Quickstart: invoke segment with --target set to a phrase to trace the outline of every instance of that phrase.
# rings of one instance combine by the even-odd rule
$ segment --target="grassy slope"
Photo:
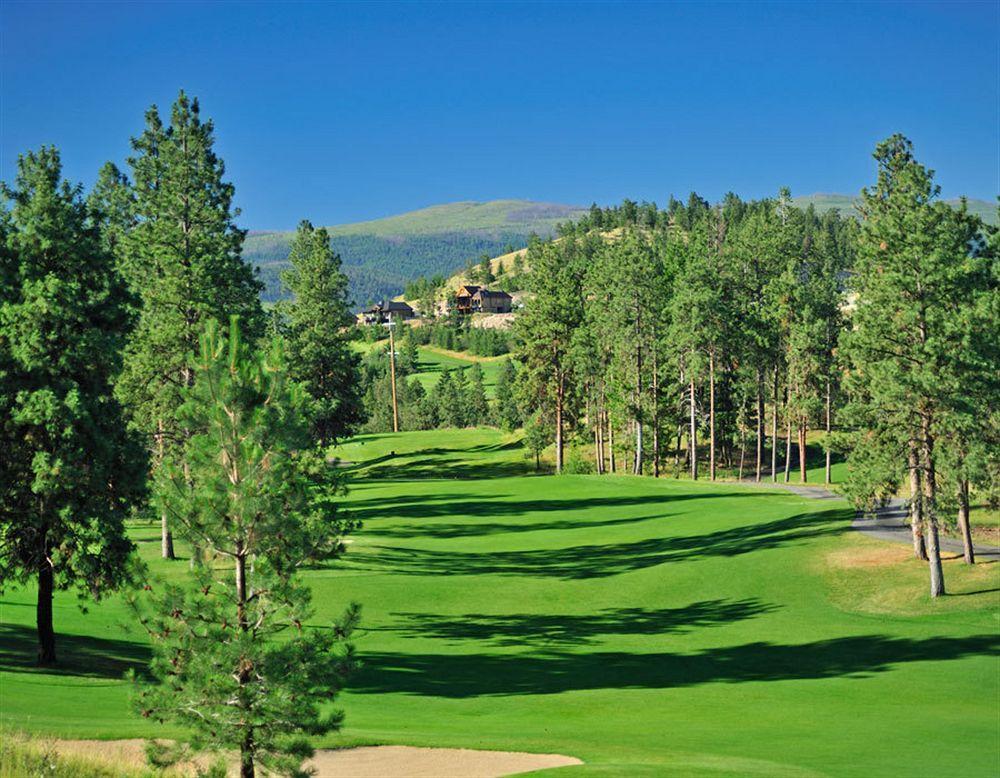
[[[485,389],[488,398],[493,398],[498,372],[503,361],[508,356],[492,357],[482,357],[461,352],[450,351],[432,346],[418,346],[418,357],[417,371],[411,375],[416,377],[425,390],[429,391],[435,386],[443,370],[469,368],[478,362],[483,371]],[[373,344],[362,341],[352,341],[352,347],[360,353],[366,353],[373,349],[387,349],[388,342],[384,340]]]
[[[855,196],[839,194],[816,193],[816,194],[794,197],[793,201],[795,205],[804,208],[812,204],[819,214],[835,208],[845,215],[858,216],[855,205],[859,198]],[[997,204],[978,199],[968,199],[968,207],[970,212],[977,215],[988,224],[997,224]],[[957,208],[960,201],[957,197],[946,201]]]
[[[359,480],[349,500],[365,524],[342,564],[306,573],[316,593],[317,623],[325,623],[349,599],[365,604],[365,629],[356,642],[367,664],[342,702],[348,713],[346,731],[325,743],[384,742],[561,752],[581,757],[587,765],[559,771],[569,775],[993,776],[1000,755],[997,590],[1000,565],[988,564],[971,571],[946,561],[951,597],[931,603],[925,593],[924,568],[888,546],[845,532],[850,512],[841,504],[734,486],[622,477],[532,476],[517,440],[486,429],[366,436],[342,447]],[[66,735],[113,737],[166,733],[128,713],[120,670],[145,656],[144,642],[120,628],[127,614],[115,599],[82,616],[65,594],[56,599],[63,656],[119,656],[74,664],[65,675],[36,671],[21,656],[31,653],[30,594],[12,591],[4,598],[1,655],[4,723]],[[141,550],[158,568],[155,528],[137,530]],[[169,567],[181,575],[184,562]]]

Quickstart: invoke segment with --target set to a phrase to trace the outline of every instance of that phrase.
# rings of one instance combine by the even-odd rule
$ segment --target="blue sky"
[[[105,159],[122,162],[151,102],[166,110],[180,87],[201,99],[204,113],[216,121],[219,151],[235,184],[244,227],[291,228],[302,217],[329,224],[372,218],[441,202],[515,197],[578,204],[618,202],[624,197],[659,201],[694,189],[713,200],[730,189],[748,197],[769,195],[785,184],[795,193],[855,192],[874,177],[870,153],[877,140],[899,130],[913,139],[920,159],[936,170],[944,195],[992,198],[1000,191],[1000,5],[996,3],[585,3],[505,4],[149,3],[3,3],[0,7],[0,178],[9,179],[18,152],[49,142],[61,147],[68,176],[89,184]]]

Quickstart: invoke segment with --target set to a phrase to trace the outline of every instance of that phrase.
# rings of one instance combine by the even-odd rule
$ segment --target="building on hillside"
[[[455,298],[455,309],[460,314],[485,313],[509,313],[512,309],[512,297],[504,291],[492,290],[475,285],[464,285],[457,290]]]
[[[494,314],[497,313],[509,313],[512,309],[512,298],[507,292],[501,291],[493,291],[483,288],[476,293],[473,299],[474,307],[477,312]]]
[[[390,317],[395,321],[405,321],[414,318],[414,310],[406,302],[390,300],[384,300],[374,304],[357,315],[358,323],[367,325],[388,323]]]
[[[455,309],[460,314],[469,314],[473,313],[473,297],[480,291],[481,287],[477,285],[466,284],[458,288],[455,297]]]

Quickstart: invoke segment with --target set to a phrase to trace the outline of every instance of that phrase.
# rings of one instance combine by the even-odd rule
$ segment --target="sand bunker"
[[[574,757],[552,754],[399,746],[376,746],[336,750],[317,750],[315,757],[307,763],[319,778],[496,778],[537,770],[583,764]],[[42,741],[59,753],[90,758],[98,761],[134,768],[145,767],[144,740],[133,739],[112,741],[74,740],[48,740]],[[194,772],[190,764],[174,773],[183,775]]]
[[[535,754],[531,753],[438,748],[420,748],[404,746],[380,746],[318,751],[308,765],[316,769],[318,777],[349,776],[353,778],[495,778],[543,769],[582,764],[579,759],[556,754]]]

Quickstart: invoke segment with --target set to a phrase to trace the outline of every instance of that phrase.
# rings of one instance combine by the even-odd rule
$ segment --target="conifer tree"
[[[358,606],[351,606],[340,624],[303,628],[311,617],[310,590],[297,577],[302,564],[333,558],[343,550],[342,536],[356,525],[337,510],[336,497],[342,490],[338,474],[312,442],[307,420],[308,396],[291,378],[278,340],[263,354],[256,354],[243,342],[235,316],[226,339],[214,321],[208,323],[192,366],[192,384],[182,390],[181,422],[195,432],[166,456],[155,483],[155,502],[168,513],[181,534],[215,561],[191,569],[188,581],[152,581],[149,595],[135,604],[143,624],[152,635],[154,652],[151,670],[157,684],[138,683],[135,705],[142,716],[176,723],[191,733],[191,744],[195,751],[239,751],[241,778],[252,778],[259,769],[297,775],[302,761],[313,753],[307,738],[338,729],[343,715],[327,709],[353,663],[351,647],[342,644],[357,620]]]
[[[469,372],[469,379],[466,389],[466,398],[465,402],[467,414],[467,424],[474,426],[487,425],[490,420],[489,406],[487,400],[485,391],[483,370],[478,363],[474,363]]]
[[[328,445],[353,433],[364,420],[364,410],[360,393],[359,358],[349,347],[345,330],[352,322],[347,296],[348,280],[342,271],[340,257],[331,250],[328,232],[304,220],[300,225],[291,246],[289,257],[290,268],[282,273],[282,282],[293,294],[292,300],[280,304],[292,378],[303,385],[311,399],[310,415],[314,438],[322,445]]]
[[[843,339],[855,401],[863,406],[866,421],[877,431],[892,429],[872,437],[902,445],[893,454],[909,467],[923,524],[930,572],[930,594],[935,597],[945,593],[938,538],[939,520],[938,483],[941,456],[938,450],[939,426],[957,400],[953,355],[967,336],[954,309],[966,301],[979,264],[972,251],[979,228],[978,221],[938,200],[939,189],[933,183],[933,173],[916,161],[910,140],[896,134],[878,145],[874,155],[879,167],[876,185],[862,191],[862,220],[853,285],[857,297],[850,330]]]
[[[592,238],[568,236],[557,242],[544,243],[535,240],[529,248],[530,289],[536,296],[532,303],[516,320],[515,333],[519,343],[516,356],[523,366],[520,385],[525,404],[533,413],[539,411],[553,420],[556,456],[556,472],[562,472],[566,427],[576,413],[579,394],[574,379],[574,346],[575,334],[584,321],[583,280],[586,267],[600,241],[599,237]]]
[[[96,598],[126,581],[126,563],[132,549],[122,524],[132,504],[142,498],[146,465],[142,447],[127,430],[122,409],[112,395],[112,385],[121,366],[121,350],[130,322],[128,295],[94,219],[81,199],[80,188],[62,180],[59,153],[52,147],[19,157],[14,187],[3,186],[3,197],[12,207],[0,211],[0,416],[0,585],[37,581],[38,662],[47,666],[57,661],[52,605],[55,590],[76,587]]]
[[[495,412],[494,416],[497,426],[506,431],[512,431],[520,427],[522,422],[520,412],[516,402],[515,389],[517,378],[517,371],[511,359],[505,359],[501,364],[498,374],[495,392]]]
[[[139,322],[126,348],[125,366],[116,392],[132,416],[132,424],[148,438],[155,468],[172,446],[183,445],[189,432],[174,421],[183,391],[193,380],[186,358],[197,350],[197,339],[206,319],[228,320],[229,315],[240,315],[248,338],[255,339],[262,334],[265,320],[258,296],[262,287],[250,266],[240,257],[245,232],[235,226],[234,187],[223,180],[224,164],[214,152],[214,129],[212,123],[201,119],[199,104],[181,92],[171,111],[170,125],[165,126],[155,105],[146,113],[146,130],[132,141],[134,156],[128,160],[132,169],[135,224],[122,237],[121,268],[141,303]],[[162,520],[162,556],[174,557],[168,523]]]

